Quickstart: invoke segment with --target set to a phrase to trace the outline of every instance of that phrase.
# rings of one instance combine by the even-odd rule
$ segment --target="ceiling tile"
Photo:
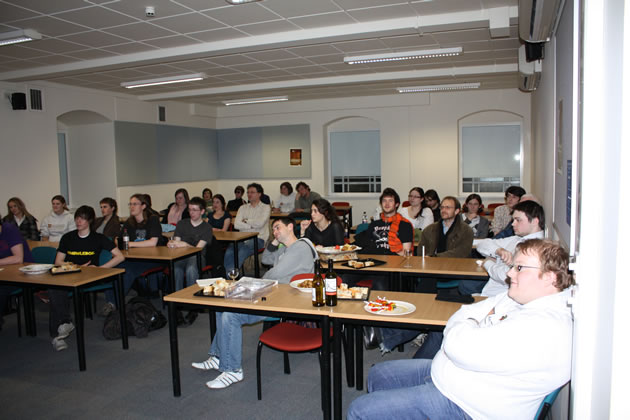
[[[69,56],[85,60],[101,58],[117,55],[108,51],[96,49],[90,49],[88,50],[78,51],[65,54]]]
[[[270,9],[282,17],[286,18],[311,15],[342,10],[330,0],[321,0],[305,2],[299,2],[292,0],[266,0],[263,4],[265,8]]]
[[[320,77],[326,77],[326,70],[323,66],[312,65],[308,66],[287,69],[293,74],[298,75],[311,75],[316,74]]]
[[[308,57],[309,61],[310,61],[316,64],[326,64],[343,63],[343,60],[345,55],[343,54],[333,54],[329,55],[311,57]]]
[[[407,3],[407,1],[399,0],[336,0],[336,3],[343,8],[347,10],[354,9],[358,9],[378,6],[387,5],[399,4],[403,3]]]
[[[292,76],[291,72],[280,69],[274,69],[272,70],[252,71],[252,74],[258,77],[266,78],[271,77],[285,77]]]
[[[106,46],[119,44],[128,43],[127,39],[116,36],[102,32],[98,31],[85,32],[85,33],[70,35],[69,36],[60,38],[60,39],[68,41],[82,44],[88,46],[97,48]]]
[[[233,7],[214,9],[203,13],[222,22],[227,25],[232,26],[243,25],[273,20],[277,20],[279,16],[272,12],[255,3],[251,3]]]
[[[286,50],[299,56],[306,57],[320,56],[324,55],[339,54],[339,50],[327,44],[321,44],[317,45],[311,45],[299,47],[287,48]]]
[[[62,40],[46,38],[24,45],[31,48],[50,53],[62,53],[72,51],[83,50],[86,46]]]
[[[119,70],[114,70],[103,72],[105,74],[112,77],[112,78],[116,78],[122,80],[127,80],[132,81],[136,79],[146,78],[147,74],[136,70],[128,69],[121,69]]]
[[[381,38],[380,39],[385,45],[393,49],[405,49],[422,48],[437,47],[433,38],[420,35],[419,33],[415,35],[410,35],[400,36]]]
[[[244,25],[238,26],[238,29],[248,34],[253,36],[258,35],[263,35],[271,33],[284,32],[292,31],[300,29],[300,28],[293,24],[287,21],[283,20],[279,20],[275,21],[272,21],[254,24]]]
[[[184,36],[171,36],[169,37],[159,38],[143,41],[147,44],[152,45],[156,47],[162,48],[166,48],[182,46],[194,44],[199,43],[194,40],[188,37]]]
[[[15,21],[21,19],[30,18],[38,15],[38,13],[26,10],[20,7],[5,3],[0,3],[0,23],[10,22]],[[25,26],[16,25],[19,27],[24,29],[29,27]]]
[[[231,55],[219,56],[208,59],[209,62],[219,65],[223,66],[227,66],[241,64],[252,63],[256,61],[252,59],[243,55],[237,54],[233,54]]]
[[[241,72],[252,72],[266,70],[271,70],[276,68],[271,65],[260,62],[255,62],[257,63],[250,63],[231,66],[231,68]]]
[[[468,52],[483,51],[487,51],[491,49],[491,43],[488,41],[475,41],[471,42],[467,42],[462,44],[463,50],[465,55]]]
[[[197,32],[186,34],[190,37],[198,40],[204,42],[211,42],[224,40],[237,38],[241,37],[246,36],[243,32],[233,28],[227,27],[213,30]]]
[[[245,73],[233,73],[231,74],[227,74],[220,77],[222,79],[226,81],[230,82],[234,84],[238,84],[246,82],[252,82],[257,81],[257,77],[249,75]]]
[[[173,67],[189,70],[196,71],[202,71],[200,70],[211,68],[216,66],[211,64],[206,61],[202,60],[189,60],[185,61],[181,61],[172,63],[169,64]]]
[[[148,51],[156,49],[156,47],[149,45],[136,42],[131,43],[121,44],[104,47],[102,49],[113,52],[119,54],[129,54]]]
[[[290,21],[303,29],[308,29],[339,25],[357,23],[354,19],[345,12],[334,12],[332,13],[322,14],[303,17],[291,18]]]
[[[133,23],[125,25],[109,28],[102,31],[107,33],[126,38],[130,40],[139,41],[149,39],[175,35],[175,32],[147,23]]]
[[[293,59],[278,60],[269,63],[278,68],[289,68],[307,66],[312,66],[313,64],[312,62],[306,59],[300,58],[291,58]]]
[[[32,0],[10,0],[9,3],[13,3],[22,7],[42,13],[46,14],[81,8],[91,6],[83,0],[56,0],[52,1]]]
[[[39,57],[49,55],[47,52],[33,49],[27,47],[23,45],[19,45],[13,44],[14,45],[5,46],[1,47],[1,54],[8,57],[20,59],[25,59]]]
[[[19,22],[20,27],[33,29],[44,35],[51,37],[66,35],[74,33],[86,31],[89,28],[61,20],[54,17],[43,16],[24,20]]]
[[[146,1],[110,1],[103,5],[105,7],[145,21],[149,22],[156,18],[160,18],[190,12],[188,8],[169,0],[148,0]],[[145,6],[153,6],[155,9],[155,17],[146,17],[145,10]]]
[[[381,40],[377,39],[368,39],[366,40],[359,40],[355,41],[341,42],[333,43],[332,45],[337,48],[341,51],[346,53],[359,52],[372,53],[370,52],[378,53],[388,48]]]
[[[415,16],[418,14],[407,4],[399,4],[401,5],[386,6],[355,10],[348,11],[347,13],[359,22],[363,22],[386,19],[391,19]]]
[[[90,7],[56,14],[55,17],[72,22],[98,29],[112,26],[116,26],[137,21],[135,19],[99,6],[94,6]]]
[[[489,31],[488,27],[483,29],[478,29],[464,30],[452,31],[438,32],[431,34],[438,44],[447,44],[486,40],[490,38]]]
[[[61,55],[50,55],[44,57],[36,58],[34,61],[38,62],[39,64],[47,66],[60,64],[64,64],[72,62],[79,61],[79,59],[72,57]]]
[[[225,26],[218,22],[209,18],[205,15],[200,13],[190,13],[188,14],[175,16],[162,19],[156,19],[152,20],[152,24],[181,33],[185,33],[202,31],[220,28]]]
[[[140,66],[135,68],[139,71],[145,72],[149,74],[162,75],[180,72],[181,74],[181,70],[177,69],[165,64],[161,65],[156,65]]]
[[[478,1],[466,0],[467,1],[457,0],[440,0],[438,1],[412,2],[411,7],[417,11],[420,16],[436,14],[452,13],[455,12],[466,11],[479,10],[480,5]]]
[[[286,50],[282,49],[276,49],[274,50],[269,50],[256,52],[252,52],[244,54],[246,56],[254,60],[263,61],[273,61],[277,60],[286,59],[296,58],[296,55]]]
[[[508,49],[518,49],[521,44],[519,38],[510,38],[508,39],[494,39],[489,42],[491,48],[495,50]]]
[[[223,8],[238,7],[236,6],[229,6],[225,0],[170,0],[178,4],[189,8],[197,11],[218,8]]]

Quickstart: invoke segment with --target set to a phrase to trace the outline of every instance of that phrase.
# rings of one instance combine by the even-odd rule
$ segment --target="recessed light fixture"
[[[400,93],[428,92],[438,91],[461,90],[472,89],[476,89],[480,87],[479,81],[474,83],[463,83],[453,84],[431,85],[419,86],[403,87],[395,88]]]
[[[9,45],[17,43],[26,42],[34,40],[38,40],[42,38],[42,35],[37,32],[37,31],[29,29],[22,29],[22,30],[0,33],[0,46]]]
[[[206,78],[206,73],[196,73],[194,74],[190,74],[174,76],[152,79],[141,80],[129,82],[125,82],[121,83],[121,86],[129,89],[133,88],[155,86],[168,84],[188,82],[202,80]]]
[[[275,102],[288,101],[288,96],[278,96],[274,97],[267,97],[255,98],[241,99],[229,100],[223,101],[223,104],[227,106],[261,103]]]
[[[260,0],[226,0],[226,2],[233,5],[237,5],[242,4],[255,2],[262,1]]]
[[[461,54],[463,50],[462,47],[453,47],[451,48],[441,48],[435,49],[410,51],[391,53],[366,55],[358,56],[348,56],[344,57],[344,62],[348,64],[357,64],[392,61],[426,58],[430,58],[450,56],[456,56]]]

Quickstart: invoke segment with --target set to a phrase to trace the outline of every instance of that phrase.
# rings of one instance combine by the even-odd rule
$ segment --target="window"
[[[460,193],[503,193],[507,187],[521,184],[521,123],[507,123],[493,125],[461,125],[459,150],[460,154]]]
[[[339,194],[354,193],[379,193],[381,189],[380,146],[380,130],[368,130],[366,131],[331,131],[329,135],[330,143],[330,192]]]

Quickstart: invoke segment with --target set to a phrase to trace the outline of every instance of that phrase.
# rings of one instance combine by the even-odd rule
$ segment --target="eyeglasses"
[[[530,266],[522,265],[509,265],[510,269],[514,269],[515,271],[520,272],[525,268],[537,269],[541,269],[541,267]]]
[[[139,206],[143,203],[134,203],[130,202],[129,204],[128,202],[128,206]]]
[[[442,205],[441,204],[440,209],[452,209],[455,207],[453,206],[446,206]]]
[[[418,195],[408,195],[409,200],[410,199],[414,198],[415,199],[417,198],[418,199],[422,197]]]

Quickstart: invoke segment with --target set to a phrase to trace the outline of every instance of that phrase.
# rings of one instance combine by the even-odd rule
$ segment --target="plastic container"
[[[244,277],[236,282],[226,290],[225,298],[230,299],[234,299],[254,301],[265,294],[271,291],[272,287],[278,284],[277,280],[258,279],[254,278]]]

